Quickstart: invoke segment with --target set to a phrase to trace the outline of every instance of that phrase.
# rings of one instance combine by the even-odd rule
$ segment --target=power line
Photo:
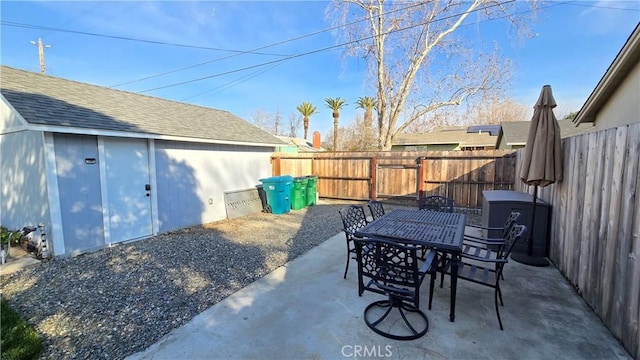
[[[296,57],[308,55],[329,50],[338,47],[373,38],[372,36],[321,49],[282,59],[272,61],[265,63],[250,66],[217,74],[203,78],[191,80],[182,83],[145,90],[140,93],[157,90],[168,87],[175,86],[206,79],[213,77],[224,76],[232,73],[251,69],[276,63],[277,64]],[[567,0],[567,1],[551,3],[548,5],[540,7],[539,9],[546,9],[562,5],[571,4],[579,0]],[[227,86],[231,86],[236,80],[229,83],[183,99],[183,101],[218,89]],[[482,23],[508,17],[511,15],[505,15],[481,21],[479,22]],[[414,27],[423,25],[430,22],[425,22],[405,28],[396,30],[397,31],[402,31]],[[446,20],[446,19],[460,15],[461,14],[456,14],[441,19],[435,20],[432,22]],[[274,65],[268,69],[256,73],[252,78],[274,67]],[[529,10],[526,11],[518,12],[512,15],[518,15],[530,12]],[[500,4],[492,5],[493,6],[500,6],[514,1],[512,0]],[[411,7],[409,7],[389,12],[384,14],[389,14],[396,11],[405,10]],[[361,21],[363,19],[346,24],[349,25]],[[460,25],[464,27],[469,25]],[[366,21],[368,18],[364,18]],[[336,27],[330,29],[335,29]]]
[[[265,69],[259,70],[252,73],[236,79],[232,81],[222,85],[213,88],[182,99],[179,101],[185,101],[211,92],[217,90],[225,90],[231,87],[245,82],[272,69],[283,63],[281,62],[273,64]]]
[[[573,3],[569,3],[569,5],[585,7],[594,8],[598,8],[614,10],[631,11],[636,12],[640,12],[640,8],[638,9],[628,8],[624,8],[609,6],[597,5],[583,4],[579,3],[575,3],[571,2]]]
[[[215,62],[231,58],[237,56],[249,53],[254,53],[257,51],[291,42],[335,30],[344,26],[352,25],[364,21],[369,20],[369,17],[365,17],[358,20],[342,25],[332,27],[320,30],[310,33],[274,43],[231,55],[226,56],[203,62],[173,70],[168,71],[161,73],[152,75],[142,78],[109,86],[112,88],[143,81],[178,72],[190,69]],[[387,15],[396,12],[406,10],[416,6],[420,6],[423,4],[419,3],[402,8],[393,10],[384,14]]]
[[[59,32],[63,32],[82,35],[110,38],[114,39],[147,43],[160,45],[164,45],[181,47],[199,49],[217,51],[231,52],[243,54],[250,53],[258,55],[279,56],[288,56],[288,54],[284,54],[264,53],[247,51],[228,49],[209,47],[194,45],[175,43],[142,39],[122,36],[108,35],[88,32],[64,29],[43,26],[13,22],[4,21],[0,21],[0,25],[7,26],[43,30]]]
[[[362,38],[331,46],[326,47],[299,54],[292,55],[284,58],[270,61],[245,67],[199,78],[157,87],[137,92],[140,93],[144,93],[167,88],[183,85],[203,80],[230,74],[251,69],[268,65],[285,61],[304,56],[326,51],[341,47],[377,37],[378,35],[373,35]],[[402,28],[389,31],[381,35],[387,35],[393,33],[398,32],[425,25],[430,23],[442,21],[462,15],[458,13],[435,20],[427,21]],[[501,6],[515,1],[517,0],[509,0],[504,2],[490,5],[470,11],[469,13],[473,13],[481,10],[485,10],[492,7]]]

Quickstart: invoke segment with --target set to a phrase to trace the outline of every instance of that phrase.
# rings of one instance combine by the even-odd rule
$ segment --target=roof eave
[[[623,47],[620,51],[582,107],[573,121],[576,125],[589,122],[595,122],[597,114],[604,104],[610,97],[614,91],[640,59],[640,24],[638,24]]]
[[[128,132],[75,127],[57,126],[46,125],[30,124],[27,130],[56,133],[94,135],[97,136],[104,136],[128,138],[139,138],[159,140],[163,140],[191,142],[231,145],[237,145],[259,147],[276,147],[286,145],[286,143],[268,143],[248,142],[202,138],[197,138],[180,136],[176,136],[136,132]]]

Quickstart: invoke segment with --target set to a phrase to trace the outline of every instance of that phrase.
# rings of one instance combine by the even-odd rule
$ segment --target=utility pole
[[[38,46],[40,69],[41,74],[45,74],[46,72],[45,62],[44,57],[44,49],[45,47],[49,48],[52,46],[48,45],[43,45],[41,38],[39,38],[37,43],[34,41],[29,41],[33,44]]]

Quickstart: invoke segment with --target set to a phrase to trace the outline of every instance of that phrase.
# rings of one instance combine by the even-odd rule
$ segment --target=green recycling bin
[[[293,179],[293,185],[291,191],[291,209],[297,210],[303,209],[306,205],[306,193],[307,179],[302,177],[297,177]]]
[[[293,177],[288,175],[283,176],[279,176],[261,179],[258,180],[263,183],[263,188],[267,196],[267,201],[269,208],[273,214],[281,214],[288,213],[291,208],[290,199]]]
[[[319,177],[311,175],[313,176],[307,176],[306,178],[308,179],[307,183],[306,192],[306,206],[312,206],[316,204],[317,200],[317,184],[318,178]]]

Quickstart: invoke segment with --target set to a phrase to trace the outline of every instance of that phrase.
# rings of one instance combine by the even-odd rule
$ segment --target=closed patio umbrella
[[[522,181],[527,185],[534,186],[531,228],[528,232],[528,254],[515,253],[511,256],[513,260],[524,264],[536,266],[548,266],[548,261],[543,257],[533,257],[533,235],[535,227],[535,216],[537,201],[537,191],[539,186],[544,187],[562,180],[563,175],[562,164],[561,139],[560,129],[553,111],[556,106],[550,85],[545,85],[542,89],[538,100],[535,105],[527,140],[524,151],[524,156],[520,176]]]

